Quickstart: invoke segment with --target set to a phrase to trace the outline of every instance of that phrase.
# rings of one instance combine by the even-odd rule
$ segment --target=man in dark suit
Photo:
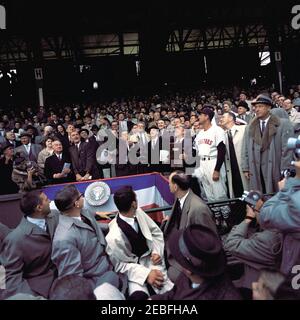
[[[96,179],[101,178],[96,166],[96,155],[94,151],[87,142],[82,142],[79,134],[76,130],[71,133],[71,137],[73,144],[69,149],[73,170],[77,181],[82,181],[92,179]]]
[[[99,147],[99,142],[97,141],[97,137],[94,133],[92,136],[89,136],[89,130],[87,129],[81,129],[79,132],[82,139],[84,141],[89,144],[89,149],[90,147],[93,151],[93,155],[94,153],[97,157],[97,151]],[[102,166],[96,161],[96,166],[99,173],[99,178],[103,178]]]
[[[39,152],[42,150],[42,146],[37,144],[31,143],[31,134],[25,132],[20,135],[20,138],[22,145],[16,148],[15,149],[15,154],[18,153],[28,161],[29,160],[34,162],[37,163],[37,160]]]
[[[150,128],[150,140],[148,143],[148,172],[164,172],[166,167],[161,160],[161,152],[163,148],[163,145],[162,138],[159,134],[159,129],[154,126]]]
[[[49,184],[56,184],[70,182],[75,180],[75,178],[71,168],[71,161],[68,156],[64,151],[60,140],[57,139],[52,142],[53,153],[52,156],[48,157],[45,162],[45,166],[44,171],[47,178]]]
[[[152,296],[151,300],[241,300],[242,298],[230,279],[226,273],[226,259],[220,239],[216,238],[215,234],[211,229],[201,225],[192,225],[183,230],[178,230],[170,237],[169,249],[176,262],[181,266],[182,271],[171,291],[165,293]]]
[[[4,239],[0,256],[0,263],[4,266],[6,273],[6,288],[4,291],[4,298],[20,293],[29,294],[35,296],[42,296],[47,298],[51,286],[56,276],[56,269],[51,260],[52,241],[56,227],[58,223],[58,213],[50,210],[50,202],[47,196],[43,192],[35,190],[24,195],[19,204],[24,216],[17,228],[10,232]]]
[[[190,177],[179,171],[174,171],[169,178],[169,183],[170,191],[175,195],[176,201],[172,209],[171,215],[164,228],[164,232],[166,247],[166,252],[167,260],[170,266],[168,270],[168,275],[172,282],[176,280],[180,273],[181,268],[174,259],[168,248],[168,245],[170,238],[174,231],[183,229],[192,224],[199,224],[207,227],[213,231],[218,238],[216,226],[212,217],[212,213],[206,204],[197,196],[193,192],[190,188]]]

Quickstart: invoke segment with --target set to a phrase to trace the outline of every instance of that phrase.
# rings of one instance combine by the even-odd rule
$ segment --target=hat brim
[[[209,265],[210,264],[205,264],[205,268],[197,267],[193,266],[182,254],[179,249],[178,244],[180,238],[184,230],[174,230],[170,236],[168,242],[168,246],[171,254],[174,258],[181,266],[195,274],[204,277],[215,277],[224,273],[226,265],[226,258],[223,249],[218,256],[214,259],[214,263]]]
[[[267,105],[271,107],[273,106],[273,104],[263,101],[252,101],[251,104],[254,105],[259,104],[263,104]]]
[[[248,111],[250,111],[250,109],[248,105],[247,107],[243,105],[238,105],[237,108],[242,107]]]
[[[20,138],[25,137],[33,138],[32,137],[32,135],[30,134],[22,134],[21,133]]]

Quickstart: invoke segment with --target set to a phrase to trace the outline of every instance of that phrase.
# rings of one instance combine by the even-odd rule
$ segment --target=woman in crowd
[[[57,133],[56,135],[57,137],[61,142],[63,146],[63,150],[66,152],[68,152],[68,147],[69,149],[70,143],[68,138],[68,134],[65,127],[61,124],[58,124],[56,128]]]
[[[44,145],[44,149],[41,151],[40,152],[38,156],[38,165],[40,169],[44,172],[45,162],[47,158],[53,154],[52,143],[54,139],[52,137],[48,137],[43,144]]]

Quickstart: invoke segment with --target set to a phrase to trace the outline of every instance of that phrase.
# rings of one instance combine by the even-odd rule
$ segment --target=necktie
[[[232,134],[231,130],[228,130],[228,138],[229,146],[230,162],[231,170],[232,182],[232,186],[233,192],[235,197],[239,197],[242,196],[244,189],[243,191],[243,186],[239,168],[236,155],[235,149],[234,147]]]
[[[138,234],[139,227],[139,224],[137,219],[138,218],[134,217],[134,221],[136,225],[137,229],[138,230],[134,229]]]
[[[261,132],[262,137],[263,136],[265,129],[265,121],[262,121]]]

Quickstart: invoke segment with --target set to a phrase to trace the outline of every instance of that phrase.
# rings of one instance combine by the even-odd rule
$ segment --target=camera
[[[293,138],[289,138],[287,142],[287,150],[293,150],[295,155],[298,160],[300,159],[300,139],[298,138],[299,139]]]
[[[248,191],[244,191],[244,192],[241,198],[238,198],[242,201],[243,201],[247,204],[253,209],[255,208],[258,201],[260,200],[264,201],[264,196],[260,191],[256,190],[252,190]]]
[[[281,179],[292,177],[292,178],[296,176],[296,170],[294,169],[285,169],[287,170],[283,170],[281,171],[280,180],[283,180]]]

